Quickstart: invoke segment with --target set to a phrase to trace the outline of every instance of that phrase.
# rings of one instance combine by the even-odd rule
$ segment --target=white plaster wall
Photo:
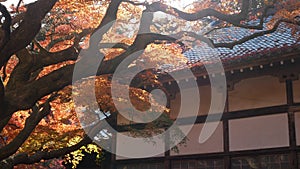
[[[143,143],[135,141],[129,142],[125,141],[122,139],[120,139],[120,134],[132,137],[136,137],[127,132],[123,132],[125,133],[117,133],[116,150],[117,153],[116,158],[117,160],[128,159],[134,159],[134,157],[132,158],[133,157],[130,158],[118,155],[120,152],[124,152],[125,151],[130,155],[138,153],[142,151],[143,151],[142,154],[155,154],[153,153],[160,151],[164,153],[159,153],[159,154],[148,156],[151,157],[163,157],[164,155],[165,148],[164,141],[163,139],[159,139],[155,140],[155,143],[150,141],[150,142],[145,141],[147,140],[143,140],[144,143],[148,145],[144,145]],[[142,156],[139,156],[135,158],[138,158]]]
[[[299,103],[300,101],[300,80],[296,80],[298,81],[294,81],[293,84],[294,99],[294,101]]]
[[[193,116],[192,109],[193,106],[189,106],[192,105],[197,105],[199,108],[198,115],[207,115],[210,108],[211,96],[211,87],[209,86],[199,86],[200,103],[195,101],[196,99],[192,97],[190,97],[182,103],[181,101],[181,97],[180,93],[177,94],[175,98],[176,99],[172,99],[170,104],[171,106],[171,111],[170,116],[172,119],[176,119],[180,110],[181,104],[185,104],[183,108],[184,112],[181,117],[189,117]],[[130,124],[130,121],[121,115],[119,113],[117,120],[119,125],[120,124]],[[186,94],[191,95],[193,94],[195,90],[193,88],[187,89],[186,89],[180,92],[185,92]]]
[[[287,114],[281,114],[277,115],[273,115],[256,117],[233,120],[229,120],[229,129],[230,149],[231,151],[244,150],[256,149],[269,148],[289,146],[288,120]]]
[[[198,102],[196,103],[193,97],[188,98],[187,102],[192,104],[196,104],[199,106],[198,115],[207,115],[209,111],[211,103],[211,87],[209,86],[201,86],[199,87],[200,103]],[[176,119],[178,115],[180,106],[181,106],[181,97],[180,93],[178,93],[175,98],[176,99],[171,100],[171,118]],[[192,115],[191,111],[189,110],[190,108],[191,107],[187,106],[185,108],[184,115],[181,117],[191,117]],[[184,92],[188,94],[194,92],[194,89],[186,89],[183,91],[180,92]]]
[[[173,151],[171,151],[171,155],[178,155],[197,154],[209,153],[218,152],[222,152],[223,150],[223,130],[222,123],[220,123],[217,128],[216,130],[210,138],[205,142],[201,144],[200,144],[198,140],[199,140],[200,133],[203,127],[203,124],[197,124],[192,127],[192,129],[187,136],[188,137],[188,141],[183,145],[182,146],[178,146],[179,150],[179,153],[177,153]],[[184,126],[180,127],[183,128],[184,128]]]
[[[296,112],[298,113],[295,113],[295,123],[296,137],[297,145],[300,145],[300,112]]]
[[[126,125],[130,124],[130,120],[129,120],[123,116],[119,114],[117,116],[117,121],[118,125]]]
[[[233,151],[268,148],[289,146],[288,131],[288,121],[286,113],[281,115],[277,115],[263,116],[233,120],[229,120],[230,150]],[[262,77],[244,80],[236,84],[234,90],[229,92],[229,110],[232,111],[264,107],[286,104],[286,94],[285,83],[280,83],[278,78],[269,76]],[[221,122],[217,129],[209,140],[202,144],[198,144],[199,137],[203,124],[194,125],[188,136],[189,141],[188,141],[186,146],[179,147],[179,154],[171,151],[171,155],[175,155],[197,154],[219,152],[223,152],[223,128]],[[210,86],[199,86],[200,93],[200,106],[198,115],[206,115],[209,110],[211,99],[211,90]],[[171,101],[171,118],[176,118],[181,105],[180,94],[177,94],[175,99]],[[300,145],[300,113],[297,113],[296,120],[297,143]],[[300,102],[300,80],[294,83],[295,100]],[[188,105],[184,108],[185,112],[184,117],[190,117],[191,115]],[[119,115],[118,120],[119,124],[123,123],[128,123],[128,121]],[[199,104],[195,102],[194,97],[184,101],[193,104]],[[195,91],[192,89],[187,89],[181,92],[191,93]],[[116,159],[127,159],[119,156]],[[119,145],[126,146],[122,143],[118,143]],[[165,156],[161,154],[157,156]]]
[[[265,107],[286,104],[286,92],[285,83],[280,83],[277,77],[265,76],[261,77],[243,80],[236,84],[233,91],[229,91],[228,95],[229,97],[229,110],[232,111],[243,110],[248,109]]]

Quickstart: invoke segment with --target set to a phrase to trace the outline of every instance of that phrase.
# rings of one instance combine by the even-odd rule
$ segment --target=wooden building
[[[188,135],[186,146],[179,146],[179,152],[168,151],[158,156],[140,159],[130,159],[114,157],[114,166],[118,169],[281,169],[300,168],[300,81],[299,77],[300,71],[300,43],[291,34],[290,29],[283,25],[277,31],[269,35],[261,36],[236,46],[232,49],[221,48],[213,49],[217,51],[225,69],[225,75],[227,82],[227,95],[226,106],[219,125],[209,140],[202,144],[198,143],[198,138],[206,118],[210,103],[211,94],[207,72],[200,63],[208,55],[199,47],[186,52],[185,56],[190,60],[188,64],[195,75],[201,94],[201,100],[200,107],[196,122]],[[176,82],[165,73],[161,73],[159,77],[170,93],[169,98],[169,104],[172,116],[176,117],[180,103],[180,93],[175,84],[190,80],[185,77]],[[230,28],[224,28],[215,32],[219,38],[215,40],[226,41],[231,40],[233,34],[238,38],[247,35],[244,29]],[[172,68],[163,71],[180,71],[180,68]],[[192,89],[186,88],[184,92],[188,92]],[[149,89],[156,86],[145,86]]]

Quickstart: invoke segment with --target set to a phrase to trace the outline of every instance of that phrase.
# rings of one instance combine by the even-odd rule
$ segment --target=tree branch
[[[74,67],[74,63],[63,67],[48,74],[37,80],[31,82],[19,87],[17,90],[7,92],[7,97],[9,101],[9,104],[14,105],[11,107],[15,107],[22,110],[25,110],[33,106],[34,103],[42,97],[56,91],[60,90],[66,86],[72,84],[72,78]],[[102,62],[97,74],[98,75],[108,74],[112,74],[121,62],[130,55],[138,51],[144,50],[148,45],[157,41],[162,41],[173,42],[183,44],[175,38],[169,36],[156,34],[152,33],[146,34],[141,34],[137,36],[134,42],[125,52],[113,59]],[[94,57],[97,58],[95,54],[91,53],[92,56],[87,57],[82,56],[82,59],[76,63],[77,64],[81,65],[82,71],[85,74],[82,74],[82,78],[94,75],[93,72],[89,72],[90,66],[95,64],[95,60],[89,60]],[[37,88],[32,86],[40,86]],[[136,57],[131,58],[136,60]],[[54,85],[48,85],[49,83]]]
[[[23,13],[21,13],[12,18],[12,22],[11,25],[13,25],[20,22],[20,21],[24,19],[25,13],[24,11]]]
[[[14,156],[8,158],[0,162],[0,168],[11,168],[16,165],[21,164],[31,164],[39,162],[42,160],[47,160],[60,157],[67,154],[79,149],[80,148],[85,145],[92,143],[92,141],[88,136],[84,136],[84,138],[78,143],[72,146],[59,149],[48,152],[42,151],[37,152],[33,155],[29,155],[24,153],[18,154]]]
[[[35,55],[31,55],[27,49],[25,48],[16,53],[17,58],[18,56],[19,61],[18,63],[13,70],[7,83],[6,88],[5,90],[7,91],[14,90],[20,86],[23,86],[25,82],[29,79],[30,71],[31,68],[35,61],[34,56]]]
[[[123,0],[123,2],[125,2],[129,3],[133,5],[140,6],[138,5],[146,6],[150,4],[146,2],[135,2],[128,0]]]
[[[40,0],[30,4],[29,4],[23,20],[20,24],[20,26],[14,31],[13,32],[10,39],[2,49],[0,52],[0,67],[2,67],[9,59],[11,55],[24,48],[29,44],[30,44],[39,31],[41,26],[41,22],[45,16],[52,8],[56,2],[58,0]]]
[[[241,24],[241,21],[246,20],[248,16],[249,12],[250,2],[249,0],[242,0],[242,5],[241,12],[237,14],[225,14],[218,11],[214,9],[208,8],[199,11],[195,13],[187,13],[170,6],[167,5],[160,2],[155,2],[149,5],[147,5],[149,12],[157,12],[159,11],[178,17],[187,21],[194,21],[199,20],[205,17],[212,16],[218,18],[218,19],[226,22],[238,27],[250,29],[256,29],[260,30],[263,29],[264,18],[267,14],[268,10],[274,7],[273,5],[269,5],[263,8],[263,11],[261,16],[260,17],[260,23],[257,25],[253,25]]]
[[[94,30],[91,36],[90,41],[91,46],[96,47],[97,47],[103,36],[111,27],[114,22],[115,22],[117,18],[117,14],[120,3],[121,5],[122,0],[112,0],[109,5],[105,14],[101,22],[98,27]],[[100,30],[102,31],[97,31]]]
[[[0,133],[6,125],[7,125],[11,118],[11,116],[9,116],[5,118],[0,120]]]
[[[3,109],[1,110],[0,111],[1,112],[3,112],[5,108],[5,90],[2,78],[0,75],[0,109]],[[1,127],[1,123],[0,125]]]
[[[100,43],[99,46],[100,49],[109,48],[118,48],[126,50],[129,48],[129,45],[128,45],[124,43]]]
[[[58,43],[61,42],[65,41],[66,40],[71,40],[75,37],[71,34],[68,34],[68,35],[61,37],[58,38],[51,41],[46,47],[47,50],[49,50]]]
[[[0,11],[3,17],[4,17],[4,21],[2,25],[1,26],[2,32],[4,33],[1,33],[0,38],[0,52],[7,43],[10,39],[10,28],[12,20],[10,15],[7,9],[4,5],[0,4]],[[0,68],[2,67],[1,65]]]
[[[213,46],[213,47],[217,48],[219,47],[223,47],[232,49],[235,46],[239,44],[241,44],[245,42],[255,38],[261,36],[268,34],[274,33],[277,29],[281,23],[286,22],[284,23],[296,24],[287,19],[280,19],[274,24],[273,28],[268,30],[262,31],[260,31],[244,37],[239,40],[231,42],[232,43],[216,43],[212,42]]]
[[[22,2],[22,0],[19,0],[19,1],[16,8],[16,12],[19,13],[19,8]]]
[[[8,101],[7,106],[9,107],[10,111],[3,110],[0,114],[0,118],[5,118],[11,115],[12,112],[19,110],[26,110],[33,106],[33,104],[47,93],[46,95],[59,90],[68,85],[72,83],[72,77],[74,65],[68,65],[57,71],[55,71],[48,76],[26,84],[16,90],[8,90],[6,97]],[[7,62],[11,55],[15,53],[19,50],[26,47],[34,38],[38,32],[41,25],[41,21],[44,17],[48,11],[50,11],[53,6],[57,0],[41,0],[29,5],[29,6],[23,21],[19,27],[14,32],[14,36],[8,43],[5,47],[5,50],[0,51],[0,67]],[[111,27],[114,21],[116,20],[118,8],[122,1],[123,0],[112,0],[110,3],[105,15],[98,27],[94,31],[90,39],[90,43],[93,48],[97,48],[99,43],[103,36]],[[31,87],[39,84],[44,85],[39,89]],[[56,85],[46,85],[50,83],[54,84]],[[60,81],[58,81],[62,78],[67,78]],[[75,39],[78,43],[80,39]],[[101,31],[99,32],[96,31],[101,29]],[[24,34],[29,35],[25,37]],[[48,60],[46,64],[49,64]],[[47,84],[43,83],[47,81]],[[64,57],[61,58],[65,59]]]
[[[219,19],[227,22],[232,24],[236,26],[243,27],[239,22],[247,18],[249,10],[250,1],[248,0],[243,0],[242,3],[242,8],[240,13],[236,14],[225,14],[218,11],[214,9],[208,8],[199,11],[195,13],[187,13],[170,6],[164,4],[160,2],[155,2],[149,5],[148,8],[149,12],[156,12],[160,11],[174,16],[177,16],[185,20],[190,21],[195,21],[204,18],[204,17],[213,16]]]
[[[15,138],[8,144],[0,149],[0,160],[2,160],[14,154],[19,148],[26,140],[30,135],[32,132],[36,127],[41,120],[51,112],[50,100],[51,102],[57,95],[55,94],[51,96],[50,97],[44,104],[40,106],[36,105],[32,108],[32,112],[28,118],[26,119],[25,126]]]
[[[7,94],[7,98],[9,98],[9,104],[17,109],[21,109],[21,110],[30,108],[34,103],[42,97],[53,92],[53,91],[57,91],[68,85],[72,84],[72,77],[74,68],[74,64],[68,65],[50,73],[47,75],[39,79],[26,84],[22,86],[16,91],[9,91]],[[152,33],[141,33],[137,35],[137,36],[133,44],[129,46],[125,52],[114,58],[110,60],[102,61],[101,65],[97,73],[97,75],[109,74],[113,73],[119,64],[126,58],[130,55],[134,53],[145,49],[149,44],[164,41],[178,43],[183,46],[185,45],[176,39],[169,36]],[[104,18],[98,28],[93,32],[93,36],[90,40],[90,48],[95,48],[98,52],[98,43],[102,36],[112,25],[108,23],[113,22],[116,18],[117,8],[122,1],[120,0],[113,0],[110,4]],[[96,63],[89,59],[92,57],[85,57],[84,54],[77,63],[82,65],[83,72],[87,70],[82,76],[84,77],[94,75],[90,72],[88,72],[90,66]],[[57,57],[49,56],[49,60],[39,61],[43,66],[51,63],[52,64],[65,60],[67,55],[63,54],[62,57]],[[201,11],[195,15],[191,14],[182,14],[182,18],[186,15],[188,17],[193,16],[188,19],[195,19],[201,17],[208,16],[211,14]],[[144,12],[150,11],[161,10],[161,8],[167,11],[166,6],[156,6],[162,3],[153,3]],[[243,9],[241,13],[232,15],[226,15],[226,17],[239,16],[243,15],[248,14],[248,9],[245,13],[246,7],[248,2],[244,0],[243,3]],[[149,21],[144,21],[145,18],[151,18],[149,17],[142,17],[142,19],[140,27],[139,32],[144,31],[140,28],[145,28],[149,26]],[[67,51],[73,54],[68,54],[68,58],[74,59],[77,58],[77,53],[72,48]],[[202,36],[200,39],[209,43],[214,43],[210,40]],[[103,54],[99,53],[89,53],[95,58]],[[103,28],[104,30],[99,33],[96,31]],[[216,46],[221,45],[226,46],[223,44],[213,44]],[[32,87],[34,86],[39,86],[39,88]],[[57,52],[55,56],[59,56]],[[49,83],[54,84],[49,86]],[[61,52],[67,52],[66,50]],[[53,58],[57,58],[53,60]]]

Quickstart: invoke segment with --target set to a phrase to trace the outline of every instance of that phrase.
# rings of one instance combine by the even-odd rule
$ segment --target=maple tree
[[[93,146],[91,139],[85,135],[76,116],[71,96],[72,90],[76,90],[76,86],[72,86],[72,74],[76,63],[87,65],[81,69],[87,69],[94,62],[78,54],[95,46],[99,47],[97,55],[106,56],[98,69],[96,83],[87,78],[94,75],[89,72],[78,80],[78,86],[84,86],[88,90],[90,86],[96,85],[96,93],[98,105],[92,105],[91,109],[95,109],[99,106],[101,111],[115,113],[117,112],[112,100],[110,91],[111,87],[110,78],[120,63],[137,51],[144,50],[142,56],[131,58],[136,60],[129,67],[143,67],[145,63],[154,67],[169,63],[180,66],[187,62],[182,53],[194,45],[208,44],[212,47],[223,47],[232,48],[253,38],[274,32],[282,22],[295,30],[299,28],[300,3],[296,0],[275,1],[267,0],[218,0],[193,2],[183,9],[178,9],[171,6],[169,1],[150,1],[146,2],[123,0],[100,1],[84,0],[38,0],[36,2],[8,10],[4,5],[0,5],[1,16],[0,53],[0,64],[2,80],[0,84],[0,166],[10,168],[17,165],[21,168],[25,166],[19,164],[32,164],[56,158],[72,159],[72,152],[81,151],[83,146],[86,151],[100,152],[101,148]],[[143,82],[160,85],[155,74],[150,70],[139,74],[136,86],[130,88],[131,101],[141,110],[149,109],[149,93],[141,88]],[[229,43],[216,43],[207,36],[211,31],[228,26],[232,26],[256,30],[261,30],[243,38]],[[213,20],[220,20],[218,26],[200,34],[194,33]],[[268,29],[264,30],[263,26],[265,19],[271,14],[275,16],[268,24]],[[156,12],[162,12],[174,17],[154,17]],[[255,25],[248,24],[248,20],[260,19],[259,24]],[[163,106],[155,103],[155,109],[169,111]],[[61,160],[49,162],[47,165],[61,165]],[[114,115],[107,117],[107,121],[113,121]],[[97,38],[91,38],[93,34],[97,34]],[[190,28],[185,30],[187,22]],[[87,95],[82,98],[88,98],[93,97]],[[80,155],[73,153],[76,156],[81,159]],[[101,29],[101,34],[96,32]],[[75,159],[74,164],[79,164]],[[115,20],[115,24],[109,24]],[[294,36],[300,36],[296,32]],[[125,104],[130,100],[124,100]],[[125,87],[120,84],[120,88]]]

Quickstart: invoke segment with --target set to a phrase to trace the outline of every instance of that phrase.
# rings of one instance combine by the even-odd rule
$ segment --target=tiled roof
[[[164,67],[163,71],[168,72],[181,69],[186,66],[193,67],[205,63],[213,61],[215,59],[221,59],[224,66],[235,64],[236,65],[241,64],[247,62],[255,62],[262,59],[265,60],[271,60],[279,56],[278,54],[300,51],[300,43],[292,34],[292,30],[287,25],[283,23],[278,28],[276,32],[255,38],[236,46],[232,49],[226,48],[211,48],[207,46],[197,46],[185,52],[183,56],[187,57],[188,61],[187,65],[182,65],[182,67]],[[232,27],[218,29],[210,33],[208,37],[212,39],[216,43],[226,43],[238,40],[244,37],[252,34],[262,30],[251,30],[242,28]],[[250,24],[255,24],[255,20],[254,22]]]

